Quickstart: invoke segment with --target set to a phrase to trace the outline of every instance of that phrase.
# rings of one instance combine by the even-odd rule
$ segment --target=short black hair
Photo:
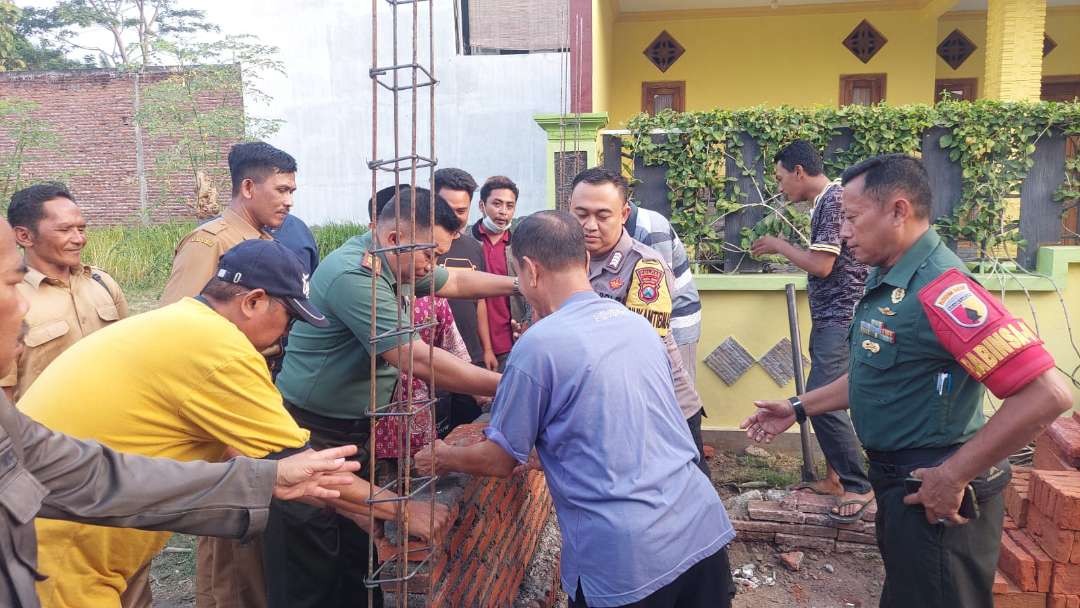
[[[608,183],[615,185],[619,192],[620,196],[624,202],[629,202],[629,183],[620,173],[614,172],[599,166],[586,169],[575,176],[572,182],[571,192],[579,183],[586,183],[592,185],[602,185]]]
[[[207,283],[199,294],[218,302],[227,302],[238,296],[251,291],[251,288],[215,277],[213,277]]]
[[[235,144],[230,150],[228,157],[228,163],[231,175],[233,197],[239,193],[241,185],[245,179],[251,179],[257,183],[263,180],[272,173],[297,173],[297,163],[291,155],[262,141]]]
[[[556,272],[578,266],[585,267],[587,257],[583,230],[579,221],[568,212],[559,210],[546,210],[531,214],[522,220],[515,231],[512,252],[519,265],[527,257]]]
[[[477,188],[477,183],[471,174],[459,168],[443,168],[434,172],[434,186],[436,194],[445,187],[450,190],[467,192],[471,199]]]
[[[920,160],[905,154],[886,154],[864,160],[848,168],[843,173],[841,179],[843,186],[861,175],[865,176],[864,192],[880,203],[885,202],[885,197],[900,191],[912,204],[917,218],[926,218],[930,216],[932,208],[932,194],[926,169]]]
[[[823,160],[817,149],[807,141],[799,139],[792,142],[776,153],[773,159],[774,163],[779,162],[789,172],[794,172],[797,166],[802,166],[805,173],[810,176],[822,175],[824,169]]]
[[[400,220],[403,225],[411,221],[415,209],[415,228],[431,228],[430,216],[431,214],[432,198],[430,190],[418,187],[414,189],[404,183],[395,197],[394,195],[379,208],[378,223],[384,223],[393,224],[400,212]],[[456,233],[460,230],[462,225],[461,221],[446,201],[441,196],[434,196],[434,207],[435,225],[443,228],[452,234]]]
[[[33,232],[37,231],[38,225],[44,216],[44,203],[55,198],[65,198],[75,203],[75,199],[65,184],[58,182],[43,182],[17,191],[12,195],[7,212],[7,219],[12,227],[21,226],[29,229]]]
[[[388,186],[376,191],[373,202],[369,197],[369,217],[373,221],[378,218],[380,213],[388,202],[391,201],[399,189],[406,189],[410,187],[406,183],[399,186]]]
[[[499,189],[508,189],[512,191],[515,197],[515,203],[519,195],[519,191],[517,185],[509,178],[505,176],[492,176],[487,179],[482,186],[480,192],[480,201],[486,201],[492,191]]]

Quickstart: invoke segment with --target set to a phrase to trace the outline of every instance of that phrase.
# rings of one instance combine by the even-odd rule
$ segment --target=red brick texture
[[[140,216],[140,207],[133,118],[134,108],[134,74],[111,69],[80,69],[58,71],[0,72],[0,99],[26,100],[39,104],[31,115],[59,137],[56,149],[32,151],[22,171],[24,180],[64,179],[72,190],[88,221],[96,225],[110,225],[130,223]],[[194,178],[188,172],[164,177],[155,171],[155,160],[171,143],[166,139],[149,137],[143,130],[150,216],[155,221],[194,218],[194,211],[181,201],[194,199]],[[237,92],[224,92],[200,101],[205,104],[243,108],[242,96]],[[150,68],[142,77],[142,88],[169,77],[172,71],[166,68]],[[15,143],[0,132],[0,153],[9,153]],[[229,192],[219,192],[219,202],[227,202]],[[227,174],[223,153],[222,166],[214,168]],[[234,142],[221,142],[224,152]]]
[[[459,510],[457,519],[442,539],[436,540],[428,563],[411,565],[418,572],[408,585],[408,605],[453,606],[509,606],[513,604],[552,507],[544,474],[538,470],[504,479],[478,478],[464,475],[449,475],[439,479],[436,500]],[[455,445],[466,445],[485,440],[482,431],[484,423],[457,427],[445,441]],[[400,550],[388,548],[396,536],[388,525],[387,538],[380,546],[380,559],[386,560],[384,546],[388,555],[400,554]],[[396,594],[402,590],[396,584],[383,584],[387,605],[397,605]],[[427,556],[426,545],[417,543],[409,556],[410,561],[420,562]]]

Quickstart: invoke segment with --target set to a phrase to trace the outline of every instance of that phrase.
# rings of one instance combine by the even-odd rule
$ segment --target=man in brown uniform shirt
[[[272,239],[268,230],[280,227],[291,209],[293,193],[296,189],[296,162],[290,155],[263,142],[252,142],[233,145],[228,157],[232,181],[232,200],[221,216],[199,226],[181,240],[176,249],[171,272],[160,301],[161,305],[171,304],[183,298],[197,296],[216,270],[220,256],[240,242],[251,239]]]
[[[176,248],[171,273],[160,301],[161,306],[198,295],[216,271],[220,257],[238,243],[251,239],[273,239],[268,231],[282,225],[292,206],[292,196],[296,188],[295,174],[297,169],[295,159],[287,153],[263,142],[234,144],[228,156],[232,182],[232,199],[222,215],[201,225],[184,237]],[[197,544],[196,608],[258,608],[266,604],[264,589],[259,585],[237,584],[247,580],[263,580],[260,540],[242,544],[231,539],[202,537]],[[125,604],[125,608],[141,608],[147,604],[139,603]]]
[[[0,382],[10,400],[17,401],[48,364],[74,343],[90,333],[127,316],[127,303],[117,282],[101,269],[82,264],[81,253],[86,243],[86,222],[70,191],[61,183],[43,183],[13,193],[7,216],[14,229],[16,242],[23,248],[28,271],[18,289],[30,306],[25,347],[9,373]]]

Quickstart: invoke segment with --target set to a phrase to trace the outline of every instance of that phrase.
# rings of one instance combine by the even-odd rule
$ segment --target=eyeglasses
[[[288,319],[285,331],[289,332],[297,320],[299,320],[299,316],[294,313],[292,308],[286,304],[286,302],[281,298],[270,296],[271,300],[276,302],[285,309],[288,316]]]

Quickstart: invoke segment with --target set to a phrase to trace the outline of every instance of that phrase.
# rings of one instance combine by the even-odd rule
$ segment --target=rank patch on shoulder
[[[981,326],[986,322],[988,310],[986,304],[971,289],[967,282],[960,282],[946,287],[935,300],[934,305],[944,311],[953,320],[961,326],[972,328]]]
[[[623,256],[623,252],[615,251],[612,255],[607,264],[606,263],[607,268],[614,270],[618,270],[622,260]]]

